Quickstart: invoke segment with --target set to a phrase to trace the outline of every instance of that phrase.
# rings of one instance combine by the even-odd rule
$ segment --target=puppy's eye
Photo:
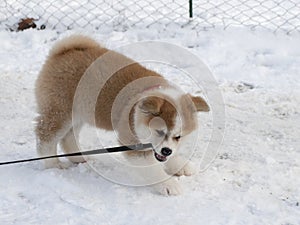
[[[165,136],[165,135],[164,131],[160,130],[156,130],[157,133],[159,137],[161,137]]]
[[[157,117],[161,115],[161,112],[151,112],[143,110],[141,110],[141,112],[149,116],[151,115],[155,117]]]
[[[181,137],[180,135],[172,138],[176,141],[179,141]]]
[[[155,117],[156,117],[160,116],[161,112],[153,112],[155,113],[150,113]]]

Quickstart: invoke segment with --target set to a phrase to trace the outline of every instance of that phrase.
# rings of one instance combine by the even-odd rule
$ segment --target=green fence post
[[[193,18],[193,4],[192,0],[189,0],[189,17],[192,18]]]

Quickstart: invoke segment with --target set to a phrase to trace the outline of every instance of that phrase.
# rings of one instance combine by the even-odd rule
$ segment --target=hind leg
[[[37,152],[39,156],[39,157],[43,157],[55,155],[57,154],[57,142],[54,140],[53,140],[46,142],[42,141],[38,141],[37,148]],[[44,167],[47,168],[51,168],[60,167],[58,158],[51,158],[53,159],[48,159],[44,160]]]
[[[57,145],[60,140],[67,132],[70,128],[69,127],[70,125],[61,118],[63,117],[57,116],[60,114],[51,115],[53,114],[45,114],[38,117],[37,120],[36,132],[37,140],[37,152],[40,157],[44,157],[48,156],[57,155]],[[45,168],[51,168],[56,167],[61,168],[63,167],[57,157],[52,159],[48,159],[44,160],[44,164]]]
[[[79,133],[81,126],[76,126],[75,129],[75,133],[73,128],[72,127],[62,139],[60,143],[63,150],[66,154],[80,152],[80,149],[78,145],[77,144],[79,140]],[[82,156],[76,156],[74,157],[70,157],[68,158],[71,162],[76,163],[81,163],[86,162],[85,158]]]

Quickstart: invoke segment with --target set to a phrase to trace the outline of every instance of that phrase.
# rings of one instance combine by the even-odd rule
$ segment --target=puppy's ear
[[[164,100],[160,98],[152,96],[150,97],[148,97],[142,100],[139,106],[139,107],[143,113],[150,114],[152,114],[154,116],[159,116],[161,112],[160,113],[160,109],[163,104]]]
[[[194,104],[195,107],[198,112],[200,111],[205,112],[211,111],[210,110],[210,109],[208,105],[204,99],[202,97],[198,96],[193,96],[189,94],[189,96]]]

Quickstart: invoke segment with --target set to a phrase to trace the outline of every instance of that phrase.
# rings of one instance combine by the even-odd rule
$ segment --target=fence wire
[[[80,28],[124,30],[135,27],[147,28],[153,26],[157,26],[181,28],[188,26],[198,31],[210,29],[211,28],[220,27],[225,29],[232,26],[245,26],[253,29],[258,28],[265,28],[275,32],[282,31],[288,33],[300,32],[300,0],[193,0],[193,18],[189,18],[189,0],[81,0],[1,0],[0,5],[0,29],[8,29],[13,30],[17,29],[19,19],[34,18],[38,29],[41,25],[45,25],[46,29],[55,29],[62,30]]]

